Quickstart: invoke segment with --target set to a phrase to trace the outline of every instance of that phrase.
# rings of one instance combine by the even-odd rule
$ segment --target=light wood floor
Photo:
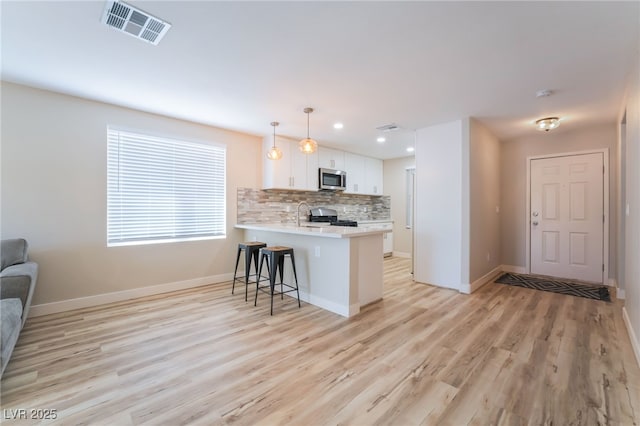
[[[471,296],[411,282],[408,259],[385,259],[385,300],[366,307],[361,314],[349,320],[307,304],[299,310],[294,299],[274,300],[274,317],[269,316],[268,296],[260,294],[258,308],[244,301],[243,292],[230,295],[230,284],[216,285],[28,320],[2,381],[2,413],[17,409],[57,409],[57,424],[125,424],[350,425],[464,425],[515,424],[550,425],[640,424],[640,370],[635,362],[621,316],[621,305],[489,283]]]

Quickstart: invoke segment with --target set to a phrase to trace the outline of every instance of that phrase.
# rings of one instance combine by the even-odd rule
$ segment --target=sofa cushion
[[[3,270],[7,267],[17,264],[26,262],[28,259],[28,244],[26,240],[22,239],[10,239],[6,240],[2,240],[0,248],[0,270]]]
[[[0,353],[3,373],[10,358],[19,335],[22,325],[21,317],[22,315],[22,303],[18,298],[0,299]]]

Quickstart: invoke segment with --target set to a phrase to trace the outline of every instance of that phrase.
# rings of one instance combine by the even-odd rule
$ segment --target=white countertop
[[[308,236],[313,236],[331,238],[349,238],[386,233],[391,231],[382,229],[370,229],[358,227],[326,226],[320,226],[313,224],[308,225],[304,221],[299,228],[294,224],[273,223],[257,224],[236,224],[234,228],[252,230],[276,232]]]

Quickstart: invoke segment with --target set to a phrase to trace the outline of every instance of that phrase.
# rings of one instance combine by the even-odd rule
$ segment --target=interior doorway
[[[415,235],[414,234],[415,199],[415,166],[413,167],[407,167],[405,172],[406,174],[406,209],[405,228],[411,230],[411,274],[414,274],[414,254],[415,249],[414,242]]]
[[[528,272],[534,274],[573,279],[596,283],[604,283],[607,276],[608,242],[608,162],[606,150],[597,152],[573,153],[541,157],[532,157],[528,159],[528,219]]]

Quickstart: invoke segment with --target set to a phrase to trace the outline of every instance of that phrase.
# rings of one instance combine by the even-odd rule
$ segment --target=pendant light
[[[308,107],[303,110],[307,115],[307,138],[300,141],[299,146],[300,151],[306,154],[310,154],[314,153],[317,149],[317,142],[309,137],[309,114],[313,112],[313,108]]]
[[[267,158],[271,160],[278,160],[282,158],[282,151],[278,148],[277,148],[275,144],[276,138],[275,129],[279,124],[279,122],[271,122],[270,125],[273,126],[273,144],[272,146],[267,153]]]

